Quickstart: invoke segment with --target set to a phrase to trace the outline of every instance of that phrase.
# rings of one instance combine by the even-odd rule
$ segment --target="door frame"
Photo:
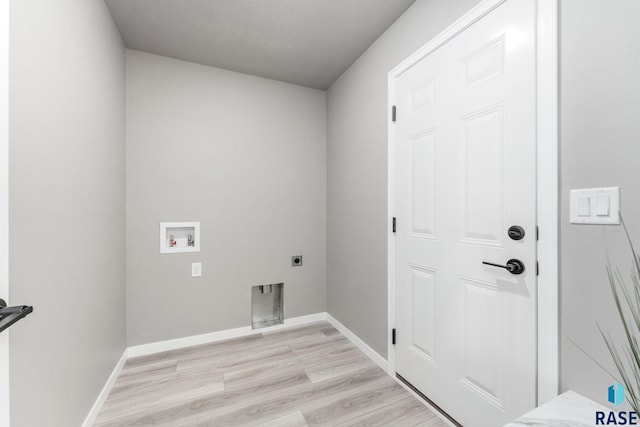
[[[537,246],[537,256],[540,267],[537,285],[537,405],[541,404],[557,396],[559,392],[559,199],[559,151],[558,128],[559,124],[558,109],[559,98],[558,35],[558,0],[537,0],[536,39],[536,93],[537,195],[537,223],[540,231]],[[396,327],[395,320],[395,236],[393,232],[391,218],[395,217],[395,126],[388,125],[388,229],[387,233],[388,263],[388,355],[389,375],[396,376],[395,347],[391,342],[392,330]],[[502,4],[510,0],[484,0],[388,73],[388,111],[392,111],[396,98],[395,79],[412,66]]]
[[[0,12],[0,236],[4,236],[0,240],[0,298],[8,301],[9,295],[9,246],[7,237],[9,232],[8,208],[9,198],[9,174],[8,170],[9,164],[8,158],[9,154],[9,8],[10,0],[1,1]],[[0,382],[0,426],[10,426],[10,409],[9,400],[10,396],[9,373],[9,331],[0,332],[0,378],[3,378]]]

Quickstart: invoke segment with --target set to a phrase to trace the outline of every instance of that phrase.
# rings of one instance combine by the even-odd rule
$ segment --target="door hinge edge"
[[[395,345],[396,345],[396,328],[393,328],[392,331],[392,344]]]
[[[396,122],[397,114],[397,110],[395,105],[393,106],[392,107],[392,122]]]

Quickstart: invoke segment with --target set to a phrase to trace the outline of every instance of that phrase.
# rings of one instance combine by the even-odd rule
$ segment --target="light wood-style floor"
[[[231,340],[176,350],[128,360],[117,380],[94,425],[99,427],[154,425],[184,427],[209,426],[234,426],[287,427],[308,426],[416,426],[445,427],[445,423],[397,383],[326,321],[303,326],[258,334]]]

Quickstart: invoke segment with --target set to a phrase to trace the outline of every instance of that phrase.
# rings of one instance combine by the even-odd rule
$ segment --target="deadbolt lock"
[[[513,240],[517,241],[523,239],[525,235],[525,231],[523,227],[516,225],[509,227],[508,232],[508,236]]]

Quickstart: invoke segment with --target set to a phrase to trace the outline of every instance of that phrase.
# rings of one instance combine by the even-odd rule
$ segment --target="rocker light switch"
[[[579,196],[578,199],[577,215],[581,217],[589,217],[591,214],[591,208],[590,197],[586,196]]]
[[[610,197],[606,195],[602,196],[596,196],[595,210],[595,214],[598,216],[608,216],[610,211]]]

